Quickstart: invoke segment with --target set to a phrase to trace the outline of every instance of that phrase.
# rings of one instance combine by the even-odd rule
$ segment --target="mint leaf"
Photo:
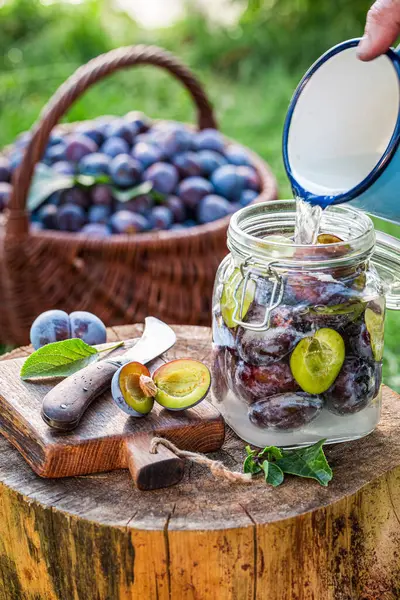
[[[326,440],[321,440],[311,446],[283,452],[283,457],[275,463],[284,473],[295,475],[302,477],[316,479],[322,486],[327,486],[333,475],[332,471],[326,459],[322,446]]]
[[[284,474],[280,467],[275,463],[270,461],[268,471],[266,478],[267,483],[268,483],[274,487],[276,487],[282,484],[284,479]]]
[[[29,356],[24,363],[21,370],[20,375],[23,380],[50,377],[66,377],[78,371],[97,359],[99,354],[97,349],[89,345],[77,338],[51,343],[39,349]]]
[[[44,201],[48,199],[50,195],[57,191],[72,188],[74,185],[74,176],[62,175],[56,172],[51,168],[39,162],[35,170],[33,181],[30,188],[27,203],[28,210],[32,212],[40,206]]]
[[[115,199],[121,202],[127,202],[133,198],[147,194],[151,192],[153,185],[151,181],[146,181],[139,185],[129,189],[123,190],[118,189],[120,188],[112,187],[112,192]]]

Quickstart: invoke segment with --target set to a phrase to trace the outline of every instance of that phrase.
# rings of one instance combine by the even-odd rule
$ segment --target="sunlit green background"
[[[162,46],[176,53],[189,64],[203,82],[212,101],[223,132],[251,147],[270,163],[278,179],[281,197],[291,196],[281,160],[281,133],[288,102],[299,79],[311,63],[330,46],[345,39],[361,35],[370,0],[337,0],[333,2],[310,0],[188,0],[91,0],[80,2],[58,2],[31,0],[0,0],[0,146],[10,143],[19,132],[29,128],[52,93],[80,65],[98,54],[121,45],[144,43]],[[177,82],[155,68],[142,67],[115,75],[99,84],[75,105],[65,119],[74,121],[104,114],[121,114],[133,109],[143,110],[151,116],[191,121],[194,117],[193,108],[185,92]],[[386,337],[385,382],[400,390],[399,332],[400,315],[390,313],[387,320]],[[380,222],[380,227],[399,237],[400,228]]]

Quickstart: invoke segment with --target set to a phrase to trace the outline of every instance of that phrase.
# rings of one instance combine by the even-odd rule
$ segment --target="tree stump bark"
[[[0,438],[0,600],[212,600],[395,600],[400,598],[400,439],[399,396],[385,387],[381,424],[375,432],[362,440],[328,447],[326,453],[334,471],[334,478],[328,488],[319,487],[316,482],[288,477],[284,485],[276,489],[268,487],[261,478],[248,485],[230,484],[213,478],[208,471],[197,465],[187,464],[184,482],[176,487],[150,492],[141,492],[134,488],[128,472],[123,471],[56,480],[44,480],[34,474],[16,450],[4,438]],[[179,342],[169,354],[170,358],[193,355],[208,362],[211,334],[208,328],[176,327]],[[223,450],[213,455],[232,468],[240,468],[244,454],[244,444],[229,430]],[[110,339],[130,338],[130,326],[110,330]],[[20,356],[31,350],[18,350]]]

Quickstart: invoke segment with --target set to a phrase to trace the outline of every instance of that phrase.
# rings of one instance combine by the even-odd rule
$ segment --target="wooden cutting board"
[[[149,453],[150,440],[155,436],[165,437],[182,449],[201,452],[215,451],[222,446],[224,439],[224,422],[217,410],[206,400],[190,410],[179,412],[170,412],[155,404],[153,411],[144,418],[130,418],[117,408],[108,392],[99,397],[86,412],[79,426],[72,432],[61,432],[51,429],[42,419],[40,413],[42,401],[55,382],[25,382],[20,379],[19,372],[25,359],[18,358],[0,362],[0,431],[20,452],[35,472],[42,477],[63,477],[129,468],[136,484],[141,489],[155,489],[176,483],[183,475],[183,461],[160,445],[156,455]],[[160,359],[164,361],[176,358],[176,347]],[[191,352],[179,355],[181,358],[193,356]]]

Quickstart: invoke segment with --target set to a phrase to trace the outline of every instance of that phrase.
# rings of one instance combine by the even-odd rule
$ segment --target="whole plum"
[[[139,111],[131,111],[124,116],[124,121],[133,125],[134,125],[137,130],[140,134],[144,133],[150,129],[152,122],[150,118],[146,116],[143,112]]]
[[[346,415],[356,413],[368,406],[373,399],[376,393],[375,370],[369,361],[356,357],[347,357],[344,362],[342,368],[333,385],[323,394],[323,398],[326,402],[327,408],[334,413],[340,415]]]
[[[192,209],[196,209],[202,198],[208,195],[213,194],[214,190],[212,184],[207,180],[201,177],[189,177],[181,182],[178,189],[178,194],[188,208]]]
[[[197,208],[197,220],[202,224],[211,222],[222,218],[231,214],[231,203],[223,197],[213,194],[211,194],[203,197],[200,201]]]
[[[144,173],[143,177],[144,181],[150,181],[153,185],[154,190],[162,194],[171,194],[175,189],[178,182],[178,173],[175,167],[170,164],[162,162],[158,162],[149,167]]]
[[[88,218],[89,224],[99,224],[97,223],[105,224],[108,222],[111,215],[111,208],[105,205],[92,205],[88,212]]]
[[[112,191],[109,185],[105,184],[97,184],[91,188],[90,194],[92,203],[96,205],[100,205],[105,206],[112,207],[113,203],[113,198]]]
[[[82,158],[78,165],[78,172],[83,175],[92,176],[96,177],[100,175],[108,175],[110,167],[110,158],[106,154],[99,152],[87,155]]]
[[[104,136],[103,129],[99,124],[94,121],[88,122],[79,123],[75,129],[76,133],[81,134],[91,139],[96,143],[98,147],[102,144],[104,140]]]
[[[0,182],[0,214],[7,207],[11,196],[12,188],[11,184],[10,184],[6,182]]]
[[[74,175],[76,172],[76,168],[74,164],[64,160],[63,160],[55,162],[52,166],[52,169],[56,172],[63,175]]]
[[[237,172],[238,176],[242,178],[244,182],[244,188],[252,190],[259,192],[261,185],[259,176],[257,172],[253,167],[245,166],[241,166],[237,168]]]
[[[81,134],[71,134],[66,137],[65,156],[66,159],[71,162],[78,163],[85,156],[96,152],[98,148],[97,144],[90,138]],[[62,160],[62,158],[58,158],[57,160]]]
[[[58,210],[56,205],[50,204],[46,204],[39,209],[37,213],[38,222],[42,224],[45,229],[58,229]]]
[[[200,162],[196,153],[188,151],[173,156],[171,160],[175,167],[176,167],[181,178],[196,176],[200,175],[202,170],[201,167]]]
[[[343,304],[358,297],[352,289],[348,288],[344,283],[336,280],[328,281],[321,280],[317,277],[310,275],[301,274],[301,276],[295,275],[290,275],[287,279],[285,292],[288,297],[292,297],[294,303],[302,302],[311,305],[329,306]]]
[[[103,239],[109,237],[111,234],[111,230],[106,224],[102,223],[88,223],[82,228],[80,233],[84,234],[91,238],[99,238]]]
[[[250,421],[255,425],[261,428],[266,428],[274,430],[290,431],[298,429],[308,424],[318,416],[323,407],[323,403],[320,397],[302,392],[293,393],[289,392],[271,396],[267,399],[261,400],[251,405],[248,413]]]
[[[0,182],[5,182],[7,183],[11,181],[11,168],[10,161],[4,156],[0,156]]]
[[[218,194],[230,200],[234,201],[239,200],[244,189],[249,187],[246,183],[244,177],[240,175],[238,171],[241,167],[235,167],[237,166],[227,164],[216,169],[212,174],[211,181],[217,193]]]
[[[135,145],[131,153],[132,157],[137,160],[141,163],[144,169],[146,169],[155,163],[160,161],[162,157],[161,151],[153,144],[146,142],[140,142]]]
[[[289,354],[294,348],[300,338],[300,334],[292,327],[271,327],[265,331],[258,332],[250,330],[243,327],[238,327],[237,338],[237,349],[240,356],[244,361],[256,366],[267,366],[281,360]]]
[[[62,204],[73,204],[82,208],[87,209],[90,203],[90,198],[88,192],[84,189],[80,187],[73,187],[62,192],[60,202]]]
[[[81,339],[86,343],[90,345],[102,344],[106,342],[107,338],[106,328],[103,322],[95,315],[89,312],[83,311],[76,311],[69,314],[71,337]]]
[[[166,131],[162,138],[161,146],[163,151],[167,157],[172,158],[176,155],[187,151],[191,149],[193,145],[194,134],[186,128],[180,128],[176,129],[172,129]]]
[[[367,328],[364,322],[359,320],[358,322],[352,323],[344,330],[344,337],[347,353],[358,357],[365,358],[369,360],[373,360],[373,354],[370,336]]]
[[[194,145],[197,150],[211,150],[223,153],[225,144],[222,134],[218,130],[211,128],[207,128],[198,132],[195,136],[194,141]]]
[[[207,177],[211,175],[216,169],[226,164],[227,164],[227,159],[218,152],[211,150],[202,150],[197,153],[197,158],[199,162],[201,169],[201,174]]]
[[[100,149],[100,152],[105,154],[112,158],[113,158],[120,154],[128,154],[130,150],[130,146],[123,138],[117,137],[109,137],[103,144]]]
[[[169,229],[173,222],[173,215],[171,211],[168,207],[164,206],[156,206],[151,210],[150,217],[150,222],[152,229],[159,230],[164,230]]]
[[[63,142],[50,147],[46,150],[43,161],[51,166],[55,162],[64,161],[66,158],[66,144]]]
[[[247,152],[241,146],[237,145],[230,145],[225,149],[224,154],[226,158],[229,163],[238,166],[252,166],[250,158]]]
[[[212,382],[211,389],[214,399],[218,402],[222,402],[225,398],[228,392],[228,386],[225,371],[225,348],[213,344],[212,355],[212,362],[211,366]]]
[[[121,154],[112,159],[109,170],[112,181],[118,186],[124,188],[133,186],[138,183],[139,183],[143,169],[142,164],[138,161],[127,154]]]
[[[84,211],[82,207],[75,204],[67,203],[59,207],[57,211],[57,228],[62,231],[77,232],[81,230],[86,223],[86,216]]]
[[[242,192],[239,199],[239,203],[241,207],[244,207],[248,205],[252,202],[257,198],[259,194],[255,191],[250,189],[246,189],[242,191]]]
[[[21,164],[24,157],[24,151],[23,151],[19,149],[14,149],[11,153],[8,158],[9,158],[11,171],[13,173],[20,165]]]
[[[237,393],[236,386],[236,382],[235,378],[237,366],[239,361],[239,357],[235,349],[226,346],[225,351],[225,367],[226,379],[229,387],[235,394]]]
[[[274,363],[267,366],[252,366],[240,360],[237,366],[235,377],[236,388],[241,397],[251,404],[260,400],[266,399],[270,396],[277,394],[288,392],[295,392],[300,389],[293,377],[290,367],[287,363],[283,362]]]
[[[107,138],[112,138],[117,137],[122,139],[127,142],[130,146],[134,143],[135,137],[139,132],[139,130],[137,126],[131,122],[128,122],[122,119],[115,119],[105,127],[105,134]]]
[[[176,196],[171,195],[166,198],[165,206],[173,213],[174,223],[181,223],[185,221],[187,214],[186,208],[184,202],[180,198]]]
[[[150,195],[145,194],[140,196],[137,196],[125,202],[117,202],[117,210],[129,210],[140,214],[146,217],[150,212],[154,205],[154,201]]]
[[[71,337],[71,333],[70,322],[68,314],[60,310],[49,310],[39,315],[32,324],[30,331],[30,342],[36,350],[41,347],[51,343],[68,339]]]
[[[142,215],[126,210],[121,210],[116,212],[111,216],[109,224],[113,232],[119,234],[132,234],[144,231],[148,229],[149,224],[146,218]]]

